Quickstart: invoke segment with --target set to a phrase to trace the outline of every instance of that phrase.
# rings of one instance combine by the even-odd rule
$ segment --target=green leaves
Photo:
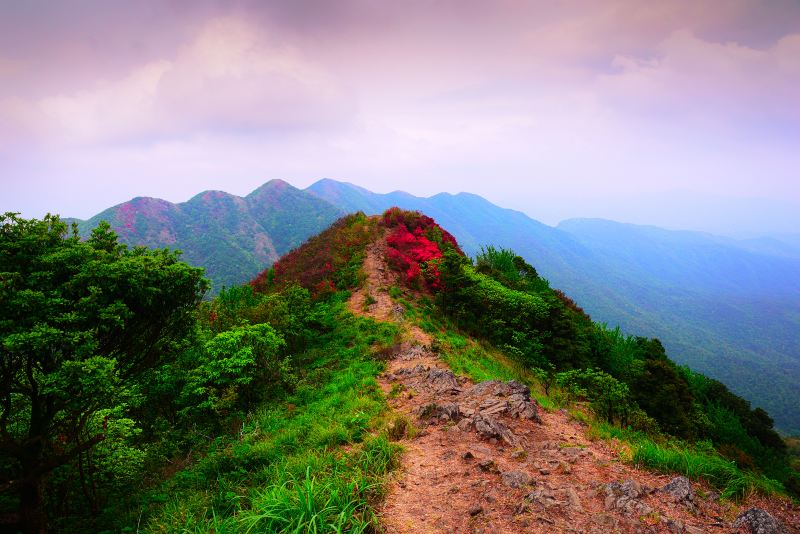
[[[271,389],[291,387],[296,380],[295,373],[288,359],[281,356],[281,350],[285,345],[283,338],[268,324],[237,326],[218,334],[205,344],[202,363],[191,372],[185,391],[187,396],[183,401],[189,405],[183,411],[188,412],[196,408],[212,411],[221,415],[228,415],[235,411],[247,410],[262,393]]]
[[[627,384],[621,382],[605,372],[589,368],[573,370],[556,374],[556,381],[558,385],[570,393],[573,398],[588,400],[597,414],[610,422],[618,422],[624,426],[628,424],[629,417],[633,412],[638,411],[638,407],[631,397]]]
[[[207,287],[201,270],[178,262],[176,252],[132,250],[117,244],[116,236],[106,224],[97,228],[88,242],[81,242],[75,234],[67,237],[67,227],[58,217],[48,215],[42,220],[25,220],[12,213],[0,217],[0,392],[0,464],[10,466],[0,483],[26,484],[36,489],[21,493],[22,515],[37,523],[22,526],[31,531],[43,529],[41,493],[46,476],[55,469],[84,459],[117,423],[104,419],[99,431],[95,423],[100,413],[132,422],[125,414],[126,401],[142,376],[176,358],[177,350],[194,329],[194,310]]]

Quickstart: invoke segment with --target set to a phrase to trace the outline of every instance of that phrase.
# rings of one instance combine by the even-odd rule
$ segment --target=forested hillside
[[[594,319],[630,332],[659,338],[675,360],[726,383],[737,393],[771,412],[782,432],[800,433],[800,413],[796,409],[800,393],[800,263],[792,235],[769,239],[739,241],[693,232],[677,232],[599,220],[568,220],[556,228],[538,222],[520,212],[501,208],[474,194],[440,194],[424,199],[401,192],[379,194],[345,183],[324,179],[302,191],[276,179],[243,198],[220,192],[205,192],[180,205],[142,197],[108,210],[79,225],[83,236],[98,222],[107,218],[124,243],[183,249],[183,260],[206,269],[214,293],[223,287],[242,283],[344,213],[358,211],[376,215],[395,205],[428,213],[454,234],[467,254],[473,255],[486,243],[515,250],[551,282],[581,303]]]
[[[106,210],[86,221],[77,221],[80,234],[85,238],[100,221],[107,221],[118,235],[121,242],[132,246],[141,245],[153,248],[166,247],[181,250],[183,259],[189,263],[206,269],[206,274],[213,283],[211,293],[215,294],[224,286],[231,287],[249,279],[266,264],[270,264],[312,235],[318,233],[343,214],[341,210],[315,196],[299,190],[280,180],[272,180],[243,198],[220,191],[205,191],[183,203],[175,204],[159,199],[140,197]]]

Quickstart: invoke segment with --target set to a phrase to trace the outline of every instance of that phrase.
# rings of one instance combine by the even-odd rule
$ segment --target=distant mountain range
[[[556,286],[574,298],[594,319],[621,326],[624,331],[661,338],[673,359],[728,384],[734,391],[768,410],[783,431],[800,434],[800,313],[800,236],[785,236],[740,241],[697,232],[670,231],[654,227],[624,224],[600,219],[571,219],[551,228],[517,211],[501,208],[476,195],[442,193],[425,199],[402,192],[378,194],[351,184],[325,179],[302,191],[275,179],[243,198],[216,191],[201,193],[182,205],[143,197],[116,206],[78,225],[84,236],[101,220],[108,220],[126,243],[183,249],[185,261],[205,267],[216,288],[245,282],[277,258],[346,213],[356,211],[377,214],[392,206],[423,211],[453,233],[468,254],[473,254],[484,244],[513,248]]]
[[[224,286],[241,284],[309,237],[325,229],[334,221],[345,214],[341,209],[320,198],[300,190],[283,181],[273,179],[245,197],[240,197],[220,191],[205,191],[183,203],[175,204],[155,198],[139,197],[108,209],[86,221],[75,220],[82,235],[87,235],[102,220],[108,221],[126,244],[176,248],[183,251],[183,259],[191,264],[206,267],[206,276],[213,281],[214,293]]]

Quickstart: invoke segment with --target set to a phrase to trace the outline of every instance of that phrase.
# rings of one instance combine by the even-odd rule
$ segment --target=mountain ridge
[[[682,236],[693,240],[707,241],[733,255],[728,267],[711,275],[704,272],[702,261],[688,262],[686,255],[657,252],[670,244],[646,239],[637,246],[648,246],[643,252],[633,248],[624,255],[625,240],[612,240],[611,246],[595,242],[574,229],[570,234],[565,228],[576,225],[573,219],[553,228],[515,210],[499,207],[472,193],[441,193],[425,199],[400,191],[382,194],[351,184],[323,178],[302,191],[281,180],[271,180],[244,197],[204,191],[181,205],[142,196],[107,210],[80,225],[82,235],[107,215],[125,243],[182,248],[187,262],[206,267],[217,288],[242,283],[345,213],[359,211],[374,215],[394,206],[428,213],[457,236],[466,253],[473,255],[486,244],[514,249],[555,285],[580,302],[596,320],[622,326],[623,330],[660,338],[677,361],[729,384],[733,390],[769,410],[784,431],[800,433],[800,417],[793,409],[793,399],[800,399],[800,338],[790,332],[800,330],[800,300],[794,296],[800,276],[791,277],[792,270],[778,270],[772,286],[757,277],[764,254],[731,245],[728,239],[702,233],[654,228],[670,242]],[[197,213],[187,219],[176,217],[180,224],[164,224],[183,206],[197,206]],[[744,291],[729,280],[757,281],[770,291]],[[596,219],[582,219],[622,228],[642,230],[649,227]],[[222,216],[208,217],[210,206],[222,203]],[[796,266],[785,256],[773,264]],[[781,288],[794,288],[789,296],[781,294]],[[649,265],[660,275],[655,276],[644,268]],[[236,211],[243,203],[248,205],[243,213]],[[130,228],[149,231],[132,234]],[[737,265],[749,266],[737,274]],[[716,289],[710,292],[704,282]]]
[[[119,235],[120,242],[130,245],[143,245],[153,248],[167,247],[180,249],[186,261],[206,268],[208,277],[214,282],[214,293],[224,286],[231,286],[241,283],[291,249],[299,245],[309,236],[320,231],[344,214],[340,209],[281,180],[271,180],[242,197],[219,190],[207,190],[194,195],[185,202],[175,203],[151,197],[138,197],[112,207],[87,220],[66,219],[77,223],[80,234],[85,237],[100,221],[107,220]]]

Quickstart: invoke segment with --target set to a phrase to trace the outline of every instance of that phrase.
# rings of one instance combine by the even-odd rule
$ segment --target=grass
[[[449,329],[443,333],[438,331],[434,333],[436,347],[442,360],[457,374],[465,375],[475,382],[490,380],[499,380],[504,381],[517,380],[531,387],[531,395],[545,410],[553,410],[559,407],[550,398],[544,394],[538,381],[530,371],[520,364],[513,361],[494,348],[477,343]]]
[[[610,440],[617,440],[625,445],[620,455],[623,460],[639,468],[644,468],[659,472],[681,474],[692,480],[704,480],[720,492],[724,499],[741,500],[754,491],[764,495],[778,494],[783,496],[786,492],[780,483],[763,475],[741,470],[735,463],[726,459],[717,453],[710,444],[699,443],[694,445],[667,439],[657,441],[644,433],[625,429],[603,422],[594,421],[590,423],[589,436]]]
[[[372,505],[382,496],[384,476],[396,466],[400,446],[391,441],[386,419],[388,407],[375,379],[384,365],[370,356],[375,345],[391,345],[399,334],[396,327],[349,315],[339,301],[326,319],[332,329],[320,337],[319,344],[305,355],[307,373],[293,395],[281,403],[263,406],[249,417],[239,438],[217,438],[203,457],[162,485],[144,509],[142,531],[215,533],[238,532],[370,532],[378,528]]]
[[[734,463],[711,451],[702,451],[686,445],[667,444],[662,445],[646,439],[632,445],[631,460],[634,465],[668,473],[678,473],[695,480],[705,480],[721,492],[722,497],[737,500],[743,499],[753,491],[766,495],[784,493],[783,485],[762,475],[740,470]]]

